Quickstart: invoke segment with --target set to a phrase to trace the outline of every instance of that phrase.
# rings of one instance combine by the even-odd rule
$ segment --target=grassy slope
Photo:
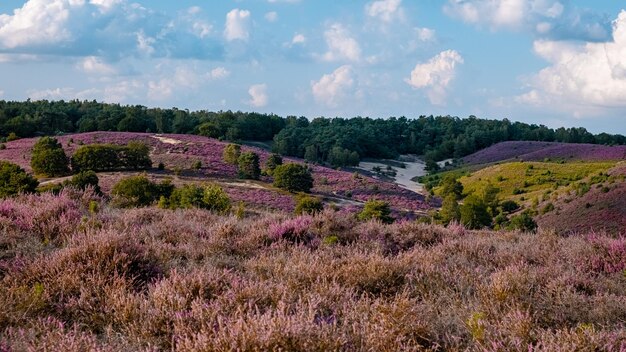
[[[212,351],[334,351],[484,351],[617,351],[626,347],[626,275],[626,240],[597,236],[560,236],[549,231],[532,234],[513,232],[467,231],[458,226],[444,227],[406,222],[389,225],[359,222],[346,213],[327,212],[312,218],[270,215],[244,218],[223,217],[199,210],[170,211],[153,208],[124,210],[112,209],[99,199],[100,212],[88,212],[89,195],[66,193],[56,197],[48,194],[0,201],[0,303],[0,351],[46,350],[53,351],[131,351],[135,350]]]
[[[475,172],[469,176],[461,177],[460,181],[464,186],[465,192],[469,194],[489,183],[498,188],[500,199],[511,199],[522,203],[522,199],[529,200],[541,196],[547,191],[563,189],[569,189],[572,184],[593,175],[604,173],[614,166],[614,162],[587,163],[583,162],[577,162],[561,164],[557,163],[531,162],[512,162],[491,166]],[[515,195],[514,190],[518,190],[525,193]]]

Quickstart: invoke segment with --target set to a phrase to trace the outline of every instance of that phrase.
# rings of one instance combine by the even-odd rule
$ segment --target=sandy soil
[[[182,141],[176,139],[155,135],[156,136],[152,136],[152,137],[157,139],[163,143],[167,144],[171,144],[174,145],[182,143]]]
[[[401,187],[417,193],[423,193],[423,185],[417,182],[410,180],[417,176],[423,176],[428,173],[424,170],[425,166],[424,162],[416,158],[408,156],[403,156],[401,160],[411,160],[409,161],[401,161],[407,166],[403,168],[391,166],[397,173],[395,178],[389,177],[393,179],[393,182]],[[382,161],[380,162],[361,162],[358,168],[363,170],[372,171],[373,168],[377,166],[384,170],[389,166]]]

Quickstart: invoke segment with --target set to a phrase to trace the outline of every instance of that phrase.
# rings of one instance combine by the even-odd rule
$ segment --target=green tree
[[[379,220],[384,223],[388,224],[393,223],[394,219],[391,216],[391,210],[388,203],[383,201],[375,200],[370,200],[365,203],[363,210],[357,215],[359,220],[365,221],[373,219]]]
[[[4,198],[23,193],[34,193],[38,185],[38,181],[18,165],[4,161],[0,161],[0,198]]]
[[[257,153],[251,152],[244,152],[239,156],[238,161],[238,173],[240,178],[258,180],[260,176],[261,172],[259,164],[259,157]]]
[[[460,220],[461,218],[460,208],[457,202],[457,198],[456,198],[455,194],[448,194],[444,199],[442,204],[442,208],[439,213],[440,214],[441,222],[446,225],[451,222]]]
[[[223,153],[223,158],[224,162],[225,162],[232,165],[236,165],[238,164],[238,160],[241,153],[241,146],[236,144],[229,144],[224,148]]]
[[[443,179],[440,184],[441,188],[440,193],[441,197],[445,198],[450,195],[454,196],[456,200],[460,200],[462,197],[463,189],[463,185],[458,181],[454,175],[448,174]]]
[[[488,211],[487,206],[482,198],[481,198],[473,194],[465,198],[463,205],[460,207],[461,223],[468,228],[473,229],[478,229],[492,225],[491,224],[492,218]]]
[[[31,159],[31,166],[34,172],[37,174],[48,177],[62,176],[69,173],[69,161],[60,143],[55,138],[49,137],[43,137],[38,139],[33,148]]]
[[[140,142],[129,142],[125,147],[120,148],[122,163],[123,167],[130,169],[138,170],[142,170],[151,168],[152,162],[149,155],[150,151],[149,147],[145,144]]]
[[[268,158],[265,164],[265,172],[269,175],[271,176],[273,172],[276,167],[283,164],[283,160],[281,156],[278,154],[272,153]]]
[[[274,186],[288,191],[293,193],[298,192],[302,192],[309,193],[313,185],[313,178],[310,171],[306,166],[293,163],[287,164],[277,166],[273,174],[274,180],[273,184]]]
[[[300,196],[297,200],[295,209],[294,213],[299,215],[304,214],[313,214],[321,212],[323,209],[323,203],[319,198],[310,196]]]

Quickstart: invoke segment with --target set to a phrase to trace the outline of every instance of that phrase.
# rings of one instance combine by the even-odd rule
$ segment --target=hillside
[[[313,217],[257,216],[241,219],[219,216],[203,210],[115,209],[88,193],[64,192],[60,196],[36,195],[0,201],[0,349],[4,351],[40,350],[67,351],[173,350],[178,351],[277,350],[350,351],[476,350],[617,351],[626,348],[626,276],[626,241],[597,235],[563,236],[549,232],[536,233],[468,231],[459,226],[443,227],[406,222],[388,225],[372,222],[358,222],[350,214],[328,211]],[[95,201],[100,207],[86,206]]]
[[[550,202],[555,209],[537,218],[538,224],[544,228],[551,228],[563,233],[593,231],[606,231],[626,235],[626,164],[622,163],[608,172],[611,178],[590,186],[583,195],[571,192]],[[544,202],[541,206],[545,207],[548,202]]]
[[[463,158],[465,164],[473,165],[486,164],[511,160],[513,159],[521,161],[543,161],[547,159],[554,161],[595,161],[626,160],[626,146],[610,146],[587,144],[523,141],[509,141],[495,144]]]
[[[293,211],[294,203],[293,196],[270,186],[271,179],[266,177],[257,183],[243,182],[237,179],[237,168],[224,162],[222,158],[223,149],[227,143],[206,137],[191,135],[118,132],[91,132],[57,137],[69,157],[82,145],[97,143],[109,143],[122,145],[132,141],[138,141],[150,146],[153,164],[164,163],[166,171],[149,170],[147,175],[155,180],[173,176],[175,185],[181,183],[215,181],[223,186],[234,202],[243,201],[249,206],[260,208],[267,207],[274,210]],[[314,179],[314,194],[325,198],[330,202],[341,206],[345,205],[360,206],[363,202],[374,198],[390,202],[400,217],[406,212],[410,214],[427,210],[438,203],[428,204],[423,196],[390,183],[363,176],[356,176],[351,173],[314,165],[312,167]],[[30,171],[30,153],[36,138],[6,142],[6,149],[0,151],[0,160],[7,160],[18,164]],[[101,186],[105,192],[109,191],[114,183],[123,177],[134,173],[130,172],[116,173],[106,172],[99,174]],[[254,147],[242,146],[243,151],[250,150],[259,154],[262,166],[270,153],[265,150]],[[199,160],[203,166],[200,170],[193,170],[192,165]],[[302,163],[302,160],[292,158],[285,161]]]

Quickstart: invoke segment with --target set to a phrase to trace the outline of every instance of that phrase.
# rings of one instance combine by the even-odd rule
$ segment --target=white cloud
[[[240,40],[247,41],[249,37],[249,32],[250,12],[247,10],[233,9],[227,14],[224,35],[227,41]]]
[[[601,16],[588,11],[581,10],[575,6],[566,7],[561,0],[449,0],[444,7],[444,12],[451,17],[458,18],[465,22],[478,25],[485,25],[494,30],[503,28],[519,30],[523,29],[531,31],[540,36],[559,39],[577,39],[599,41],[609,39],[610,24]]]
[[[266,106],[268,104],[267,85],[265,84],[257,84],[251,86],[248,91],[251,98],[248,102],[248,104],[254,107],[258,108]]]
[[[214,80],[221,79],[228,77],[230,75],[230,71],[223,67],[219,67],[212,69],[208,75],[209,78]]]
[[[314,97],[317,102],[324,104],[329,107],[336,107],[348,96],[354,85],[353,71],[351,65],[345,65],[338,68],[332,73],[323,75],[320,80],[311,82],[312,92]]]
[[[415,28],[415,32],[418,40],[422,42],[431,42],[435,40],[436,36],[436,32],[434,29],[426,28]]]
[[[325,39],[329,50],[321,57],[325,61],[351,61],[355,62],[360,60],[361,54],[361,49],[359,43],[350,34],[348,30],[344,28],[341,24],[335,23],[324,33]]]
[[[266,13],[264,17],[269,22],[274,22],[278,20],[278,16],[277,12],[273,11]]]
[[[378,0],[367,4],[365,7],[365,11],[368,16],[379,19],[384,22],[388,23],[397,20],[404,20],[404,14],[403,10],[401,6],[402,0]]]
[[[626,108],[626,10],[622,10],[613,25],[613,41],[604,43],[587,43],[583,45],[551,41],[535,41],[534,46],[535,52],[551,64],[542,70],[530,79],[529,83],[531,90],[515,99],[519,103],[550,107],[555,107],[580,115],[592,112],[599,112],[606,108]]]
[[[415,89],[427,89],[427,95],[430,102],[434,105],[444,105],[447,94],[448,87],[455,77],[457,65],[464,63],[462,56],[456,51],[452,50],[448,50],[440,53],[425,63],[418,63],[412,71],[410,77],[404,81]]]
[[[3,97],[5,92],[3,91],[5,90],[0,90],[0,97]]]
[[[302,44],[306,42],[306,37],[302,34],[296,33],[293,38],[291,42],[291,44],[295,45],[296,44]]]
[[[93,74],[106,75],[111,75],[116,73],[116,70],[112,66],[105,63],[99,58],[95,56],[90,56],[83,59],[79,64],[79,68],[81,68],[84,72]]]

